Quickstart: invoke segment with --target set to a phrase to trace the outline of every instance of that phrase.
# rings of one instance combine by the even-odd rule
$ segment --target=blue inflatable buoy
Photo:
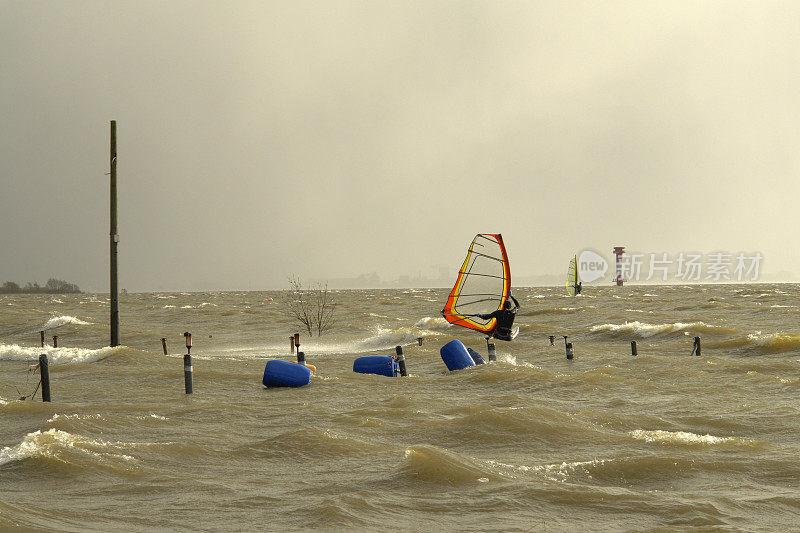
[[[476,365],[479,365],[486,364],[486,362],[480,354],[476,351],[471,348],[467,348],[468,352]]]
[[[368,374],[374,374],[392,377],[397,377],[399,374],[399,365],[392,356],[363,356],[354,360],[353,367],[353,372]]]
[[[475,366],[475,362],[465,346],[460,340],[455,339],[444,345],[440,350],[441,357],[449,370],[459,370],[471,366]]]
[[[298,387],[310,384],[311,370],[303,365],[291,362],[280,360],[271,360],[266,363],[263,380],[263,384],[267,387],[285,386],[286,387]]]

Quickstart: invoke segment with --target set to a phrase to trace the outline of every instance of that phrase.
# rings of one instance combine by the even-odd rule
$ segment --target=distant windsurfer
[[[575,291],[575,295],[577,295],[581,293],[582,289],[582,283],[580,280],[578,283],[573,285]]]
[[[507,299],[504,303],[503,308],[495,311],[489,314],[476,314],[477,317],[487,320],[495,318],[496,322],[494,328],[488,333],[493,337],[500,340],[512,341],[512,327],[517,312],[520,306],[518,302],[510,292],[509,294],[510,300],[513,300],[514,305],[513,310],[511,302]]]

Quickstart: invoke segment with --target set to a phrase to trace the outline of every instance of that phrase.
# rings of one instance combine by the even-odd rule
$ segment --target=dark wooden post
[[[39,357],[39,362],[41,379],[42,391],[42,402],[50,402],[51,400],[50,392],[49,371],[48,359],[46,354],[41,354]]]
[[[702,356],[701,355],[701,343],[700,338],[701,337],[698,336],[694,337],[693,348],[691,354],[692,355]]]

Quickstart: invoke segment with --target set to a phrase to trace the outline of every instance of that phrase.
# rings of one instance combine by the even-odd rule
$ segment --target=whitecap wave
[[[749,444],[751,440],[734,437],[722,437],[714,436],[709,434],[701,435],[690,432],[680,431],[673,432],[664,430],[647,430],[637,429],[628,433],[632,438],[650,443],[682,444],[687,445],[715,445],[725,443],[738,443]]]
[[[783,332],[764,334],[757,332],[747,335],[747,340],[749,344],[767,352],[777,353],[795,350],[800,348],[800,335],[796,334]]]
[[[0,452],[0,466],[12,462],[38,456],[52,457],[58,459],[61,452],[65,450],[74,450],[83,451],[91,455],[106,457],[113,457],[127,461],[135,461],[134,457],[120,452],[125,443],[116,443],[91,439],[53,428],[46,431],[39,430],[26,435],[21,443],[15,446],[3,448]]]
[[[417,321],[414,325],[414,327],[427,330],[434,331],[440,331],[445,330],[452,327],[450,323],[446,321],[446,319],[442,317],[426,317]]]
[[[579,312],[592,307],[593,306],[587,306],[586,308],[582,307],[560,307],[554,308],[536,309],[531,311],[525,312],[520,313],[521,316],[534,316],[548,314],[569,314]]]
[[[794,333],[781,332],[762,334],[761,330],[756,332],[740,336],[717,343],[714,348],[736,349],[738,348],[757,353],[780,353],[794,351],[800,348],[800,334]]]
[[[682,332],[687,333],[689,332],[711,334],[731,334],[739,331],[735,329],[719,326],[709,325],[701,321],[688,323],[679,322],[666,324],[650,324],[637,321],[620,324],[603,324],[590,327],[590,333],[607,334],[613,336],[631,336],[641,338],[649,338],[657,335]]]
[[[613,459],[605,460],[599,460],[565,462],[543,465],[533,467],[532,470],[540,472],[549,480],[563,483],[571,476],[578,472],[589,474],[589,468],[604,465],[608,462],[613,462]]]
[[[46,421],[49,423],[53,423],[59,420],[106,420],[103,416],[99,414],[80,414],[76,413],[72,414],[61,414],[55,413],[51,418]]]
[[[396,329],[392,329],[380,328],[376,335],[364,339],[355,343],[355,348],[357,352],[361,352],[391,349],[398,345],[401,346],[416,343],[418,338],[422,336],[420,331],[414,328],[401,327]]]
[[[38,362],[39,355],[43,353],[47,354],[49,364],[91,363],[102,360],[112,355],[122,347],[106,347],[98,349],[94,349],[71,347],[64,347],[54,348],[50,346],[40,347],[25,347],[14,344],[10,345],[0,344],[0,361],[4,360],[9,361],[31,361]]]
[[[67,324],[80,325],[89,325],[92,323],[84,321],[72,316],[57,316],[49,319],[45,324],[42,329],[46,331],[60,327]]]

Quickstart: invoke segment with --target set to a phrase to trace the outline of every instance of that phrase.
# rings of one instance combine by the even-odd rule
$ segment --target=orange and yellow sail
[[[496,319],[483,319],[474,315],[491,313],[502,308],[508,297],[511,285],[509,262],[501,234],[477,234],[468,248],[467,255],[460,269],[454,286],[442,311],[444,318],[450,323],[485,333],[492,331],[495,325]]]

